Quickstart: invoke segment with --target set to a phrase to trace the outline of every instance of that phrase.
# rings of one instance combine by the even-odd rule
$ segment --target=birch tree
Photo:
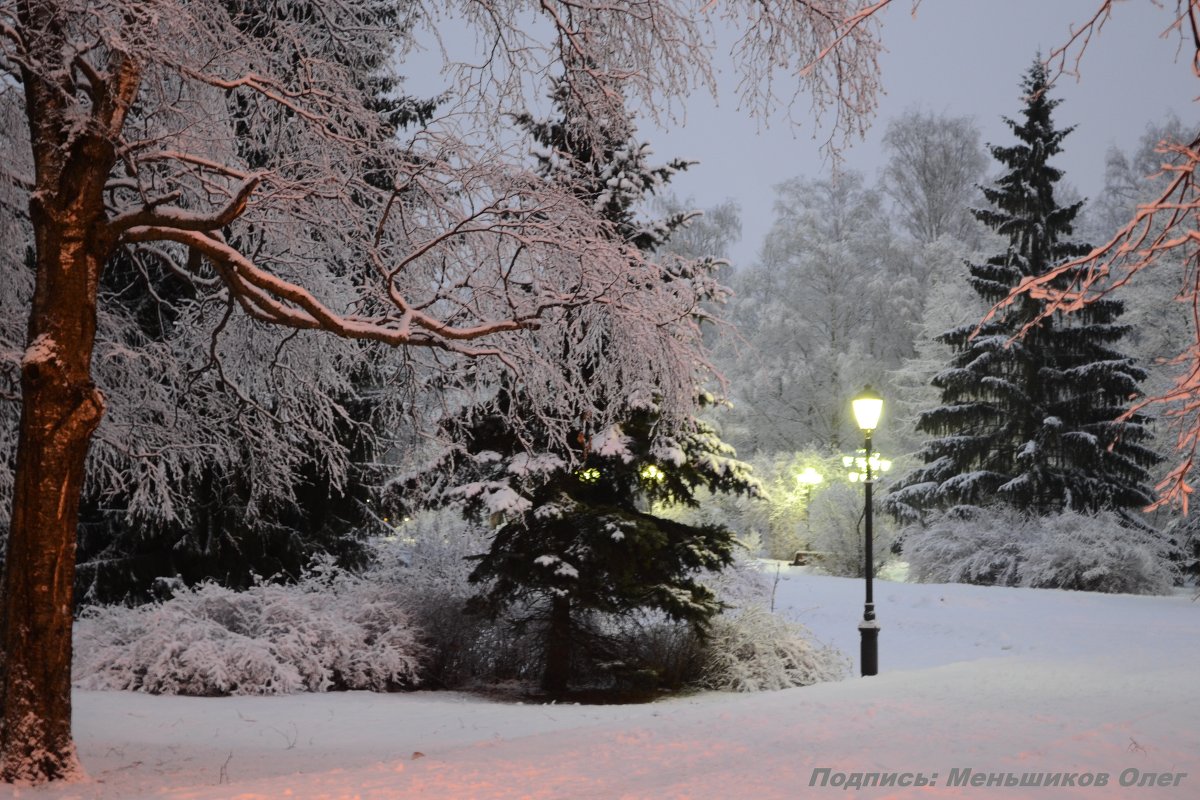
[[[7,121],[26,121],[5,131],[4,197],[29,248],[12,273],[25,282],[27,326],[20,350],[7,361],[20,407],[4,585],[1,775],[5,781],[44,782],[80,774],[70,730],[71,593],[78,504],[88,449],[110,403],[92,373],[102,307],[98,303],[98,279],[118,251],[221,295],[234,318],[426,353],[433,368],[474,358],[484,387],[503,369],[516,372],[539,408],[555,408],[554,397],[588,413],[587,387],[553,363],[536,340],[574,308],[603,309],[625,345],[589,353],[585,342],[571,349],[580,358],[622,362],[622,373],[654,386],[662,400],[664,431],[692,411],[691,365],[706,358],[697,339],[678,328],[697,301],[680,282],[664,283],[659,265],[611,235],[609,224],[565,187],[548,185],[486,136],[456,137],[454,124],[425,128],[400,144],[357,78],[368,53],[404,52],[395,27],[382,24],[373,4],[344,1],[279,5],[272,14],[235,0],[0,0],[0,85]],[[502,128],[507,101],[544,77],[565,51],[589,66],[575,80],[620,81],[628,94],[668,116],[693,87],[712,87],[711,37],[690,3],[674,0],[621,4],[516,0],[459,0],[445,4],[476,31],[489,57],[458,69],[460,92],[452,123],[475,132]],[[802,88],[814,111],[831,110],[835,137],[856,133],[875,107],[877,32],[870,14],[851,0],[804,3],[772,1],[707,6],[741,30],[733,53],[744,72],[743,97],[762,113],[781,103],[795,109]],[[417,23],[436,28],[443,5],[389,5]],[[583,136],[619,97],[608,93],[575,124]],[[782,70],[793,74],[797,95],[775,96],[770,77]],[[567,436],[572,422],[549,415],[540,421],[553,435]],[[151,467],[155,453],[134,454]]]
[[[987,168],[987,159],[980,142],[979,130],[971,119],[909,109],[888,124],[882,143],[890,156],[881,174],[882,189],[896,204],[899,224],[921,244],[929,244],[944,236],[971,244],[979,242],[980,231],[969,210],[980,198],[977,186],[983,182]]]
[[[858,438],[845,400],[866,382],[880,383],[884,371],[896,367],[910,355],[922,292],[912,257],[893,232],[879,192],[866,187],[860,174],[848,171],[830,180],[791,179],[776,186],[776,218],[761,252],[760,263],[736,273],[731,317],[749,346],[726,356],[735,405],[729,416],[740,436],[730,436],[741,452],[791,450],[804,445],[837,449]]]

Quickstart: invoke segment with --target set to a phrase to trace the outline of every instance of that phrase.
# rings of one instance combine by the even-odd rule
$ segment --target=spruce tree
[[[1117,322],[1123,311],[1122,301],[1106,297],[1077,312],[1045,314],[1047,301],[1021,295],[976,329],[974,323],[957,327],[938,337],[955,351],[949,365],[931,380],[941,392],[941,405],[918,416],[917,429],[931,436],[920,453],[926,463],[901,480],[886,501],[891,511],[903,518],[919,518],[922,511],[1003,502],[1039,515],[1067,509],[1086,512],[1135,509],[1152,501],[1148,470],[1160,457],[1144,444],[1150,435],[1141,417],[1120,419],[1147,373],[1114,347],[1130,328]],[[972,213],[1008,242],[1005,250],[981,263],[968,263],[971,287],[990,306],[1005,300],[1024,278],[1039,275],[1089,251],[1089,246],[1072,240],[1073,224],[1083,202],[1060,206],[1054,191],[1063,173],[1049,163],[1072,128],[1055,129],[1051,114],[1060,101],[1047,97],[1047,71],[1037,60],[1021,84],[1027,102],[1018,120],[1004,118],[1018,142],[1008,146],[990,146],[991,155],[1005,168],[997,183],[983,190],[990,207]],[[1057,285],[1063,289],[1074,276],[1067,272]]]
[[[490,401],[472,406],[444,425],[459,445],[417,475],[394,485],[393,503],[419,496],[426,505],[460,504],[465,515],[494,526],[488,551],[480,554],[469,580],[482,587],[466,610],[494,617],[518,608],[521,624],[537,626],[543,657],[541,688],[557,695],[565,691],[584,663],[620,660],[601,624],[604,618],[645,610],[657,611],[700,631],[721,606],[701,574],[730,565],[736,543],[732,532],[721,525],[688,525],[656,514],[661,505],[697,505],[696,490],[757,494],[760,486],[710,425],[695,418],[682,430],[664,434],[653,391],[599,385],[617,422],[598,429],[584,413],[575,415],[576,433],[565,443],[535,424],[519,432],[502,421],[514,404],[527,409],[535,399],[508,381]],[[537,143],[542,177],[561,182],[608,217],[614,235],[644,255],[655,252],[690,215],[648,220],[637,215],[637,205],[687,163],[650,166],[648,146],[635,140],[631,120],[607,107],[603,141],[573,135],[573,117],[603,108],[567,91],[563,83],[552,97],[560,119],[540,122],[525,114],[517,119]],[[720,289],[711,276],[719,261],[663,258],[663,280],[689,283],[698,301],[694,314],[703,318],[707,301],[719,299]],[[584,326],[619,348],[621,332],[605,328],[603,316],[592,315]],[[699,407],[715,403],[713,396],[699,392]],[[565,352],[572,344],[565,335],[559,345]]]

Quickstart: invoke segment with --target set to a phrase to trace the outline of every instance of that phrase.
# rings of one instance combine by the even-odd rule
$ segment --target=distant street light
[[[803,471],[796,476],[797,487],[801,496],[801,500],[807,513],[807,505],[814,487],[823,482],[823,476],[812,467],[806,467]]]
[[[860,659],[862,676],[873,676],[878,674],[878,640],[879,626],[876,621],[873,598],[873,511],[872,490],[874,481],[872,471],[873,464],[871,439],[880,419],[884,399],[868,385],[852,401],[853,412],[858,425],[865,437],[864,457],[865,477],[863,481],[865,493],[865,602],[863,619],[859,626],[861,641]]]

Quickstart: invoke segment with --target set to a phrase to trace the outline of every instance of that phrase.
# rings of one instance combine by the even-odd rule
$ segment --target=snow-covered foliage
[[[770,567],[743,550],[731,567],[724,571],[716,583],[717,591],[728,607],[715,618],[701,644],[699,671],[694,680],[695,685],[723,691],[770,691],[842,679],[848,675],[850,662],[842,653],[817,641],[806,627],[773,612],[777,578]]]
[[[325,563],[291,586],[263,584],[238,593],[211,583],[178,590],[171,599],[138,607],[104,606],[87,608],[76,627],[74,681],[81,688],[189,695],[270,694],[351,689],[383,691],[416,686],[424,649],[403,605],[399,587],[387,582],[349,575]]]
[[[882,141],[889,157],[881,176],[882,189],[895,203],[899,224],[920,244],[928,246],[944,236],[965,244],[972,244],[980,238],[981,230],[969,211],[980,197],[978,185],[984,182],[988,161],[981,144],[978,127],[970,117],[956,117],[911,108],[889,121]]]
[[[759,454],[749,459],[755,477],[763,487],[761,492],[755,495],[713,493],[700,488],[695,495],[696,505],[656,506],[653,513],[693,525],[712,524],[724,526],[736,532],[743,546],[748,546],[752,555],[790,560],[797,550],[808,549],[809,542],[806,509],[812,494],[799,489],[795,476],[805,468],[819,468],[821,472],[834,468],[833,460],[815,451],[805,451],[796,453]]]
[[[238,593],[210,583],[191,588],[177,587],[172,599],[139,607],[101,606],[86,609],[76,629],[75,683],[79,687],[193,695],[264,694],[351,689],[382,691],[419,685],[441,688],[481,688],[536,680],[542,661],[536,624],[531,627],[528,607],[513,606],[495,620],[466,612],[472,558],[487,547],[482,531],[450,510],[423,513],[403,523],[395,540],[377,542],[371,569],[353,576],[325,562],[293,586],[259,585]],[[650,689],[700,687],[732,691],[771,690],[841,678],[846,670],[845,658],[814,642],[803,627],[770,613],[772,579],[746,554],[724,572],[709,578],[726,609],[714,619],[710,636],[698,637],[692,629],[659,613],[613,616],[602,623],[609,643],[603,658],[581,665],[582,684],[603,687],[616,681],[619,689],[634,674],[645,675]]]
[[[1169,594],[1177,573],[1167,557],[1165,540],[1153,531],[1128,525],[1115,513],[1083,514],[1072,511],[1041,517],[1003,506],[982,509],[953,511],[937,518],[924,529],[910,528],[904,535],[904,556],[909,563],[910,575],[921,582],[955,582],[1141,594]]]
[[[650,109],[666,109],[696,85],[716,86],[707,64],[715,43],[686,2],[657,1],[650,16],[614,5],[577,17],[572,4],[454,2],[447,10],[383,0],[361,3],[152,2],[50,3],[40,15],[5,0],[2,71],[13,76],[0,92],[4,175],[3,329],[0,333],[5,428],[0,440],[0,514],[7,515],[17,412],[16,367],[24,340],[33,277],[25,246],[34,242],[26,206],[35,181],[25,115],[47,109],[28,105],[21,88],[67,80],[74,88],[54,95],[64,125],[113,136],[125,159],[109,174],[107,218],[129,264],[129,280],[101,302],[95,381],[109,402],[88,478],[95,492],[129,494],[132,513],[172,519],[190,511],[175,487],[201,463],[227,464],[241,457],[232,441],[264,455],[253,480],[252,506],[275,498],[284,503],[304,453],[315,454],[337,484],[347,466],[328,445],[328,419],[340,417],[333,375],[348,375],[343,365],[311,374],[294,352],[341,346],[287,339],[239,319],[244,311],[271,324],[332,330],[340,335],[495,356],[530,373],[527,389],[547,409],[566,396],[589,397],[570,386],[580,364],[622,364],[604,375],[626,385],[672,374],[671,359],[694,360],[672,322],[694,303],[683,280],[659,292],[661,267],[612,240],[597,207],[533,176],[522,156],[456,135],[467,113],[480,123],[466,128],[509,137],[512,102],[570,54],[586,65],[565,78],[586,87],[609,73]],[[749,31],[771,30],[769,40],[750,35],[735,48],[753,102],[773,102],[757,88],[763,72],[796,69],[825,102],[872,112],[876,70],[872,20],[844,35],[835,23],[853,4],[835,0],[818,13],[775,1],[751,14],[733,4],[712,11]],[[439,27],[444,15],[510,47],[475,68],[460,64],[462,96],[447,99],[446,118],[406,130],[401,147],[393,139],[398,117],[422,115],[382,103],[371,93],[393,79],[380,63],[402,62],[413,26]],[[627,347],[598,349],[578,340],[571,369],[553,369],[560,352],[528,328],[584,330],[596,317],[621,318]],[[169,342],[151,342],[112,299],[143,279],[156,290],[165,274],[182,289],[139,310],[171,327]],[[118,97],[130,134],[87,121],[102,110],[90,94]],[[691,383],[663,381],[665,415],[690,411]],[[405,381],[445,367],[446,358],[414,356],[398,373]],[[603,92],[597,106],[569,120],[583,138],[605,114]],[[847,60],[835,70],[807,63],[828,45]],[[600,300],[604,309],[563,321],[562,310]],[[492,363],[475,375],[485,392],[500,368]],[[541,41],[537,16],[565,34]],[[866,79],[839,83],[853,61]],[[39,32],[51,17],[59,20],[53,37]],[[70,61],[75,36],[87,54]],[[494,334],[488,346],[470,343],[485,332]],[[248,361],[267,371],[247,378]],[[311,404],[311,421],[295,412]]]
[[[832,575],[858,577],[864,574],[865,559],[864,506],[863,488],[857,484],[835,482],[816,493],[808,510],[808,528],[810,532],[810,548],[820,553],[816,563],[824,571]],[[896,539],[896,527],[894,521],[880,512],[878,493],[876,493],[872,527],[873,539],[873,554],[876,573],[891,557],[891,548]]]
[[[713,377],[703,360],[674,360],[656,375],[610,374],[603,362],[586,355],[590,348],[625,350],[631,331],[585,307],[565,315],[587,342],[579,363],[580,338],[544,343],[561,368],[592,388],[586,403],[558,402],[572,428],[565,440],[547,423],[543,396],[529,390],[529,381],[504,381],[492,398],[466,406],[442,424],[450,445],[436,460],[390,485],[389,500],[398,507],[454,505],[493,532],[470,577],[482,587],[470,608],[499,619],[520,607],[545,641],[543,689],[561,694],[571,677],[584,678],[580,665],[604,658],[604,617],[651,609],[698,627],[721,608],[705,583],[705,574],[725,566],[732,556],[732,532],[718,525],[688,525],[653,513],[656,506],[694,505],[697,489],[755,494],[759,485],[712,426],[695,415],[682,419],[665,407],[683,382],[690,382],[696,412],[718,401],[701,387]],[[548,121],[519,117],[538,149],[539,172],[547,183],[568,187],[582,201],[598,207],[611,226],[611,237],[627,246],[633,260],[653,255],[692,215],[645,220],[640,205],[686,163],[656,166],[648,161],[649,149],[636,140],[631,112],[614,108],[595,124],[592,138],[581,137],[569,122],[604,105],[558,81],[552,94],[556,116]],[[710,321],[726,290],[715,281],[716,260],[671,255],[658,281],[663,292],[681,291],[696,300],[679,321],[687,323],[673,333],[703,352],[701,325]],[[619,97],[617,85],[602,88]]]
[[[30,303],[15,303],[29,321],[28,335],[65,343],[47,381],[31,361],[22,376],[22,431],[5,569],[29,580],[7,581],[2,778],[41,782],[76,772],[69,723],[70,582],[85,458],[107,403],[92,374],[102,279],[114,261],[126,261],[154,289],[160,275],[181,280],[185,296],[210,301],[210,335],[241,314],[271,325],[408,349],[417,363],[403,378],[480,368],[458,386],[494,394],[501,374],[519,374],[545,433],[565,445],[578,411],[602,425],[618,411],[592,393],[592,377],[656,400],[663,429],[672,429],[695,411],[693,372],[705,359],[694,314],[706,294],[680,270],[634,251],[578,192],[540,179],[510,147],[510,114],[522,92],[571,61],[568,77],[581,91],[598,86],[597,106],[567,121],[587,143],[622,96],[607,89],[622,84],[650,110],[670,109],[697,84],[716,88],[710,64],[713,35],[689,3],[661,0],[642,6],[464,0],[435,7],[392,0],[309,2],[0,0],[0,91],[19,111],[0,114],[0,124],[27,122],[37,141],[0,130],[0,147],[23,149],[0,163],[30,214],[22,236],[4,243],[0,287],[22,286],[7,275],[34,266],[37,284]],[[818,9],[775,0],[756,6],[721,4],[713,13],[744,29],[734,48],[748,102],[765,109],[777,99],[763,78],[784,69],[810,90],[817,110],[832,106],[841,136],[875,110],[877,25],[869,14],[844,27],[858,8],[848,0],[828,0]],[[396,125],[407,112],[378,101],[411,42],[405,35],[414,25],[443,26],[447,11],[490,46],[484,62],[461,68],[449,114],[401,139]],[[169,471],[171,463],[137,431],[114,444],[126,482],[103,490],[138,492],[145,472]],[[138,361],[155,347],[140,337],[109,354],[134,365],[114,380],[159,380],[154,367]],[[259,404],[269,414],[276,398],[232,387],[238,406]],[[28,646],[34,618],[46,630],[45,653]],[[622,333],[621,348],[585,331],[605,326]],[[163,405],[149,423],[170,428],[176,409]],[[224,369],[213,357],[199,374]]]
[[[917,259],[927,270],[929,286],[919,324],[915,327],[914,355],[904,359],[899,367],[889,373],[881,389],[887,401],[887,436],[897,453],[915,453],[926,439],[916,426],[921,413],[940,404],[940,390],[932,384],[934,376],[941,372],[953,355],[953,348],[938,339],[944,331],[978,323],[986,314],[988,305],[971,289],[967,264],[974,252],[962,242],[944,236],[920,248]]]
[[[862,175],[847,171],[830,180],[791,179],[776,186],[776,217],[763,248],[760,263],[738,271],[732,279],[735,295],[728,314],[742,338],[728,340],[720,358],[731,385],[732,410],[724,424],[725,435],[742,452],[794,450],[798,447],[834,448],[859,438],[849,412],[849,398],[866,383],[880,384],[885,371],[896,367],[912,353],[913,330],[923,307],[922,266],[914,262],[912,249],[895,234],[881,194],[866,186]]]
[[[842,679],[849,673],[850,661],[838,651],[814,642],[810,633],[802,626],[772,613],[764,607],[756,605],[726,612],[715,619],[704,644],[704,666],[700,686],[723,691],[771,691]]]
[[[0,250],[0,328],[0,530],[7,530],[9,523],[20,410],[18,401],[20,362],[25,348],[28,306],[33,294],[34,275],[27,263],[29,252],[16,244],[29,240],[27,196],[21,185],[32,180],[33,166],[28,144],[29,134],[16,91],[0,89],[0,128],[12,149],[0,161],[0,172],[8,172],[14,177],[0,176],[0,240],[8,244]]]
[[[436,688],[467,689],[494,686],[510,681],[530,680],[536,673],[539,662],[536,646],[512,623],[521,616],[522,609],[514,609],[513,616],[494,621],[467,612],[467,602],[477,588],[468,580],[476,558],[488,548],[486,530],[452,509],[420,511],[399,525],[396,539],[375,544],[372,563],[366,579],[394,587],[413,626],[419,630],[422,645],[421,686]]]
[[[1142,385],[1147,398],[1162,397],[1170,393],[1191,369],[1189,361],[1168,357],[1179,350],[1180,343],[1196,338],[1192,306],[1180,300],[1180,287],[1187,283],[1192,267],[1178,248],[1157,255],[1154,270],[1133,275],[1127,284],[1114,292],[1114,296],[1125,302],[1127,310],[1125,320],[1132,326],[1126,345],[1149,375]],[[1092,241],[1108,241],[1137,211],[1140,204],[1151,203],[1161,192],[1171,175],[1160,170],[1163,163],[1180,163],[1181,154],[1162,152],[1163,142],[1188,141],[1195,135],[1188,130],[1191,126],[1172,115],[1162,120],[1150,123],[1134,149],[1125,153],[1113,147],[1108,153],[1103,191],[1086,208],[1086,221]],[[1157,438],[1168,443],[1178,431],[1167,414],[1150,421]],[[1169,458],[1153,470],[1154,483],[1160,485],[1174,467]],[[1178,515],[1181,509],[1163,506],[1157,513],[1168,517]],[[1167,221],[1159,220],[1155,226],[1156,233]]]

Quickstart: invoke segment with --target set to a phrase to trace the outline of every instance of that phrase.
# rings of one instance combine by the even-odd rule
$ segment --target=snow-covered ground
[[[537,798],[627,800],[862,797],[1103,798],[1200,798],[1200,604],[1189,595],[1146,597],[877,581],[881,675],[787,691],[752,695],[703,694],[639,706],[509,705],[453,693],[300,695],[264,698],[177,698],[110,692],[76,692],[75,731],[90,781],[66,786],[9,789],[13,797],[42,799],[333,800]],[[863,583],[780,568],[776,609],[806,623],[818,638],[856,656]],[[849,788],[867,774],[892,786]],[[1021,778],[1059,785],[1020,787]]]

